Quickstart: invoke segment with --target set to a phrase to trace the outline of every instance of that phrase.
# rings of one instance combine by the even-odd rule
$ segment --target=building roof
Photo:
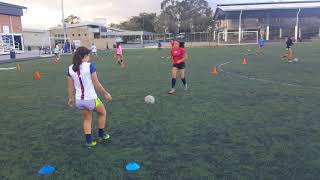
[[[129,32],[126,30],[110,27],[106,27],[106,25],[104,24],[99,23],[95,22],[81,22],[83,23],[71,24],[66,24],[66,27],[69,28],[74,28],[89,27],[93,27],[97,28],[102,27],[106,29],[107,31],[122,32]],[[60,25],[55,27],[50,28],[50,30],[59,29],[63,29],[63,26]]]
[[[239,16],[239,12],[242,11],[246,12],[245,14],[253,16],[257,15],[261,15],[266,14],[263,12],[270,12],[271,16],[285,16],[290,17],[296,15],[296,10],[301,9],[304,14],[305,15],[310,14],[315,15],[315,14],[319,15],[320,9],[320,0],[316,0],[318,1],[307,1],[285,2],[276,2],[254,3],[231,4],[219,4],[217,5],[217,9],[214,16],[214,19],[221,19],[225,17],[226,14],[231,19],[240,17]]]
[[[114,36],[136,36],[147,35],[151,35],[154,33],[142,31],[123,31],[121,32],[107,32],[101,35]]]
[[[243,10],[247,11],[254,10],[263,10],[282,9],[297,9],[302,8],[300,9],[311,8],[320,8],[320,1],[300,1],[296,2],[281,2],[253,3],[233,4],[220,4],[216,7],[224,11],[239,11]]]
[[[12,4],[7,3],[3,2],[0,2],[0,6],[4,6],[16,8],[21,9],[28,9],[26,7]]]
[[[37,29],[27,28],[23,28],[23,32],[34,33],[47,33],[48,31],[44,29]]]
[[[0,14],[3,14],[17,16],[23,16],[23,10],[28,8],[25,7],[16,5],[3,2],[0,2]]]

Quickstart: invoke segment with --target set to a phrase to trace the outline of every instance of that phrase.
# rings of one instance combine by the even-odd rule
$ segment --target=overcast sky
[[[141,12],[160,12],[160,4],[162,0],[64,0],[65,17],[71,14],[81,17],[82,21],[89,21],[95,18],[106,18],[109,25],[111,22],[116,23],[126,20],[130,17],[138,14]],[[4,2],[10,3],[27,7],[27,11],[22,20],[24,27],[41,28],[46,28],[50,27],[55,26],[61,22],[61,0],[4,0]],[[257,2],[272,1],[270,0],[208,0],[211,6],[214,8],[215,4],[224,3],[234,3],[253,2]],[[296,1],[294,0],[273,0],[276,1]]]

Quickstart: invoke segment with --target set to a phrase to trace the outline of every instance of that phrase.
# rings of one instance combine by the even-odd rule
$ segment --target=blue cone
[[[38,174],[43,175],[52,174],[55,170],[56,169],[52,166],[50,165],[46,165],[42,167],[38,172]]]
[[[139,163],[138,165],[136,162],[131,162],[133,163],[128,163],[126,166],[126,170],[131,171],[136,171],[140,169]]]

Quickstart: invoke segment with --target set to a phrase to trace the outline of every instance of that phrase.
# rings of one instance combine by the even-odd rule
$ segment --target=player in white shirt
[[[74,103],[78,109],[82,112],[84,118],[84,122],[83,126],[86,139],[86,146],[90,148],[96,146],[97,142],[93,140],[91,133],[92,129],[92,111],[96,111],[98,113],[99,123],[98,128],[99,126],[98,136],[99,134],[99,140],[104,141],[108,140],[111,137],[103,132],[106,125],[106,111],[105,107],[98,97],[95,90],[96,89],[103,95],[106,100],[112,100],[112,96],[106,91],[99,81],[96,72],[96,68],[93,64],[89,63],[90,59],[90,55],[91,51],[85,47],[79,47],[76,51],[73,58],[73,64],[69,66],[67,73],[68,77],[68,103],[69,107],[73,107]],[[74,97],[74,89],[76,92]]]
[[[91,54],[94,56],[98,59],[99,59],[97,52],[97,48],[95,44],[93,43],[92,42],[91,50]]]

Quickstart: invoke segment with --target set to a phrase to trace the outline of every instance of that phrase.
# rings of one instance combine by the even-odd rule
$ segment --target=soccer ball
[[[296,58],[292,61],[297,62],[300,60],[297,58]]]
[[[145,97],[144,100],[146,104],[154,104],[155,102],[155,98],[151,95],[149,95]]]

